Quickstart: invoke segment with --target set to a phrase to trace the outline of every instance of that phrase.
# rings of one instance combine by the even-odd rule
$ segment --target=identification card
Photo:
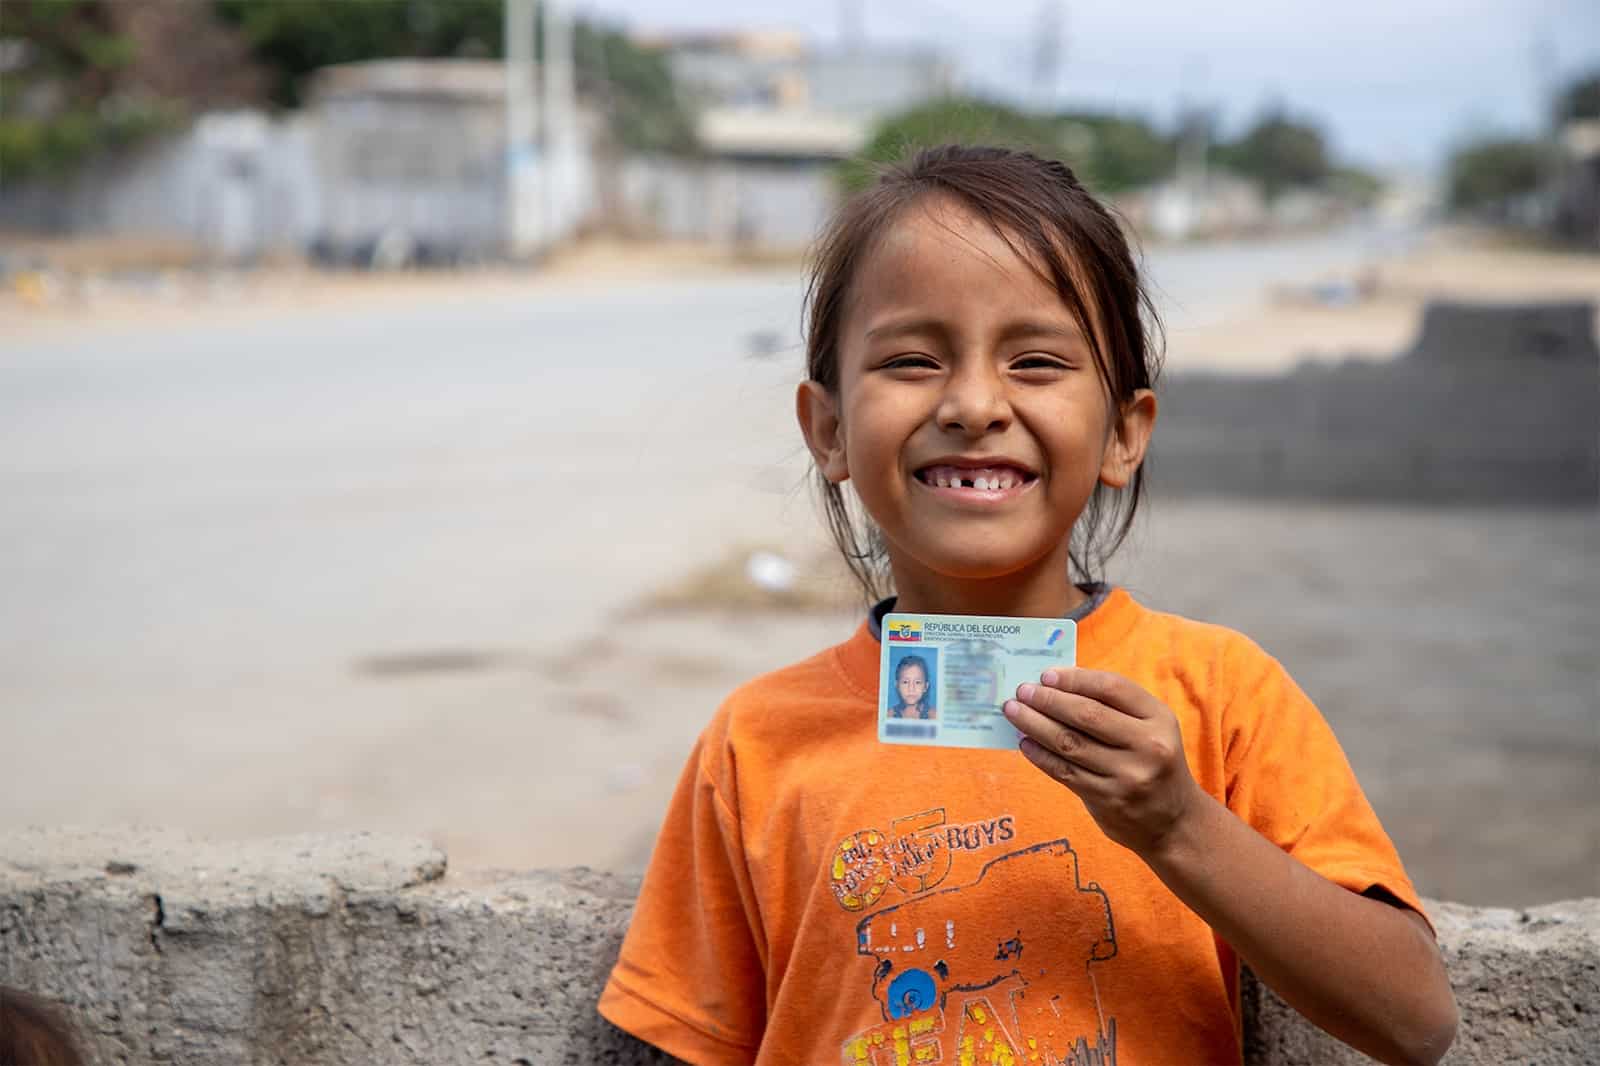
[[[878,736],[881,742],[930,746],[1005,749],[1015,748],[1021,735],[1005,718],[1001,708],[1023,682],[1038,683],[1041,673],[1052,666],[1075,666],[1076,628],[1074,621],[1031,618],[894,613],[884,616],[881,650]]]

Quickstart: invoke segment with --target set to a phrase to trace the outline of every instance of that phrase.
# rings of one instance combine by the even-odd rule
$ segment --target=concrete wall
[[[314,155],[304,115],[279,120],[260,112],[246,110],[203,114],[185,129],[132,148],[93,159],[68,177],[4,183],[0,188],[0,226],[75,234],[132,235],[191,241],[223,259],[241,259],[278,249],[302,247],[319,226],[320,208]]]
[[[501,101],[419,94],[413,96],[351,95],[320,102],[312,109],[323,223],[314,237],[342,249],[369,244],[391,229],[403,232],[414,242],[489,253],[499,249],[506,234],[504,113]]]
[[[267,252],[312,249],[334,260],[367,262],[380,239],[394,233],[412,247],[450,258],[495,256],[501,252],[509,224],[505,168],[504,110],[501,101],[422,96],[342,98],[281,118],[248,111],[203,114],[185,129],[130,150],[94,158],[68,177],[0,184],[0,227],[89,235],[141,236],[190,241],[223,260],[247,260]],[[595,213],[593,148],[598,118],[584,115],[573,137],[564,138],[541,163],[551,187],[529,186],[543,244],[570,239]]]
[[[444,855],[421,841],[363,835],[308,836],[219,844],[161,831],[84,831],[55,829],[0,834],[0,983],[66,1002],[81,1022],[95,1063],[540,1064],[643,1064],[669,1061],[604,1023],[592,1007],[621,941],[637,881],[583,869],[446,879]],[[1582,900],[1517,912],[1431,904],[1465,1020],[1448,1063],[1590,1063],[1600,1042],[1600,900]],[[1286,1064],[1366,1062],[1318,1033],[1252,981],[1246,990],[1248,1062]]]
[[[1416,346],[1396,360],[1306,367],[1274,377],[1192,373],[1175,375],[1163,385],[1161,410],[1148,469],[1152,490],[1161,493],[1470,504],[1496,503],[1592,506],[1600,500],[1600,356],[1594,337],[1594,304],[1497,305],[1430,305]]]
[[[638,235],[799,250],[814,240],[835,205],[835,191],[830,164],[817,162],[770,163],[736,160],[685,160],[666,157],[632,157],[622,164],[617,185],[622,211],[610,223]]]

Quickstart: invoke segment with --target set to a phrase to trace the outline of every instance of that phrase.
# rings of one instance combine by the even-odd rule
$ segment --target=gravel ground
[[[1111,567],[1114,573],[1150,605],[1229,625],[1248,633],[1284,663],[1329,719],[1423,893],[1478,904],[1519,905],[1600,893],[1600,550],[1600,516],[1592,511],[1440,510],[1157,501],[1140,533]]]

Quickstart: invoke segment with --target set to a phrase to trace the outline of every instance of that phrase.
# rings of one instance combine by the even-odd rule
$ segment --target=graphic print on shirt
[[[1036,1063],[1045,1066],[1116,1066],[1116,1021],[1101,1008],[1093,970],[1118,953],[1109,898],[1096,882],[1082,883],[1076,853],[1064,838],[1002,854],[986,862],[971,884],[938,887],[951,870],[953,850],[1012,840],[1016,830],[1011,816],[957,826],[943,826],[944,810],[933,810],[891,823],[898,837],[869,830],[846,839],[832,866],[834,892],[846,910],[868,909],[892,888],[914,898],[879,909],[857,922],[856,953],[870,963],[870,990],[883,1021],[844,1040],[840,1059],[848,1066],[910,1066],[917,1063]],[[1063,905],[1047,913],[1020,912],[1013,901],[1037,896],[1039,885],[1060,885]],[[851,879],[840,877],[841,857],[868,876]]]
[[[860,911],[878,902],[891,887],[911,896],[932,889],[943,881],[951,867],[953,854],[966,851],[978,851],[1011,841],[1015,837],[1014,820],[1010,815],[964,824],[947,825],[944,808],[937,808],[894,820],[887,833],[869,827],[842,839],[834,853],[829,883],[838,902],[848,911]]]

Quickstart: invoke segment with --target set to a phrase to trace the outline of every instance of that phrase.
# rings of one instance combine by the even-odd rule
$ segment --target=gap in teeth
[[[924,476],[927,482],[937,487],[960,488],[972,488],[979,491],[997,491],[1006,490],[1023,483],[1028,479],[1015,470],[986,471],[965,476],[948,468],[934,470]]]

